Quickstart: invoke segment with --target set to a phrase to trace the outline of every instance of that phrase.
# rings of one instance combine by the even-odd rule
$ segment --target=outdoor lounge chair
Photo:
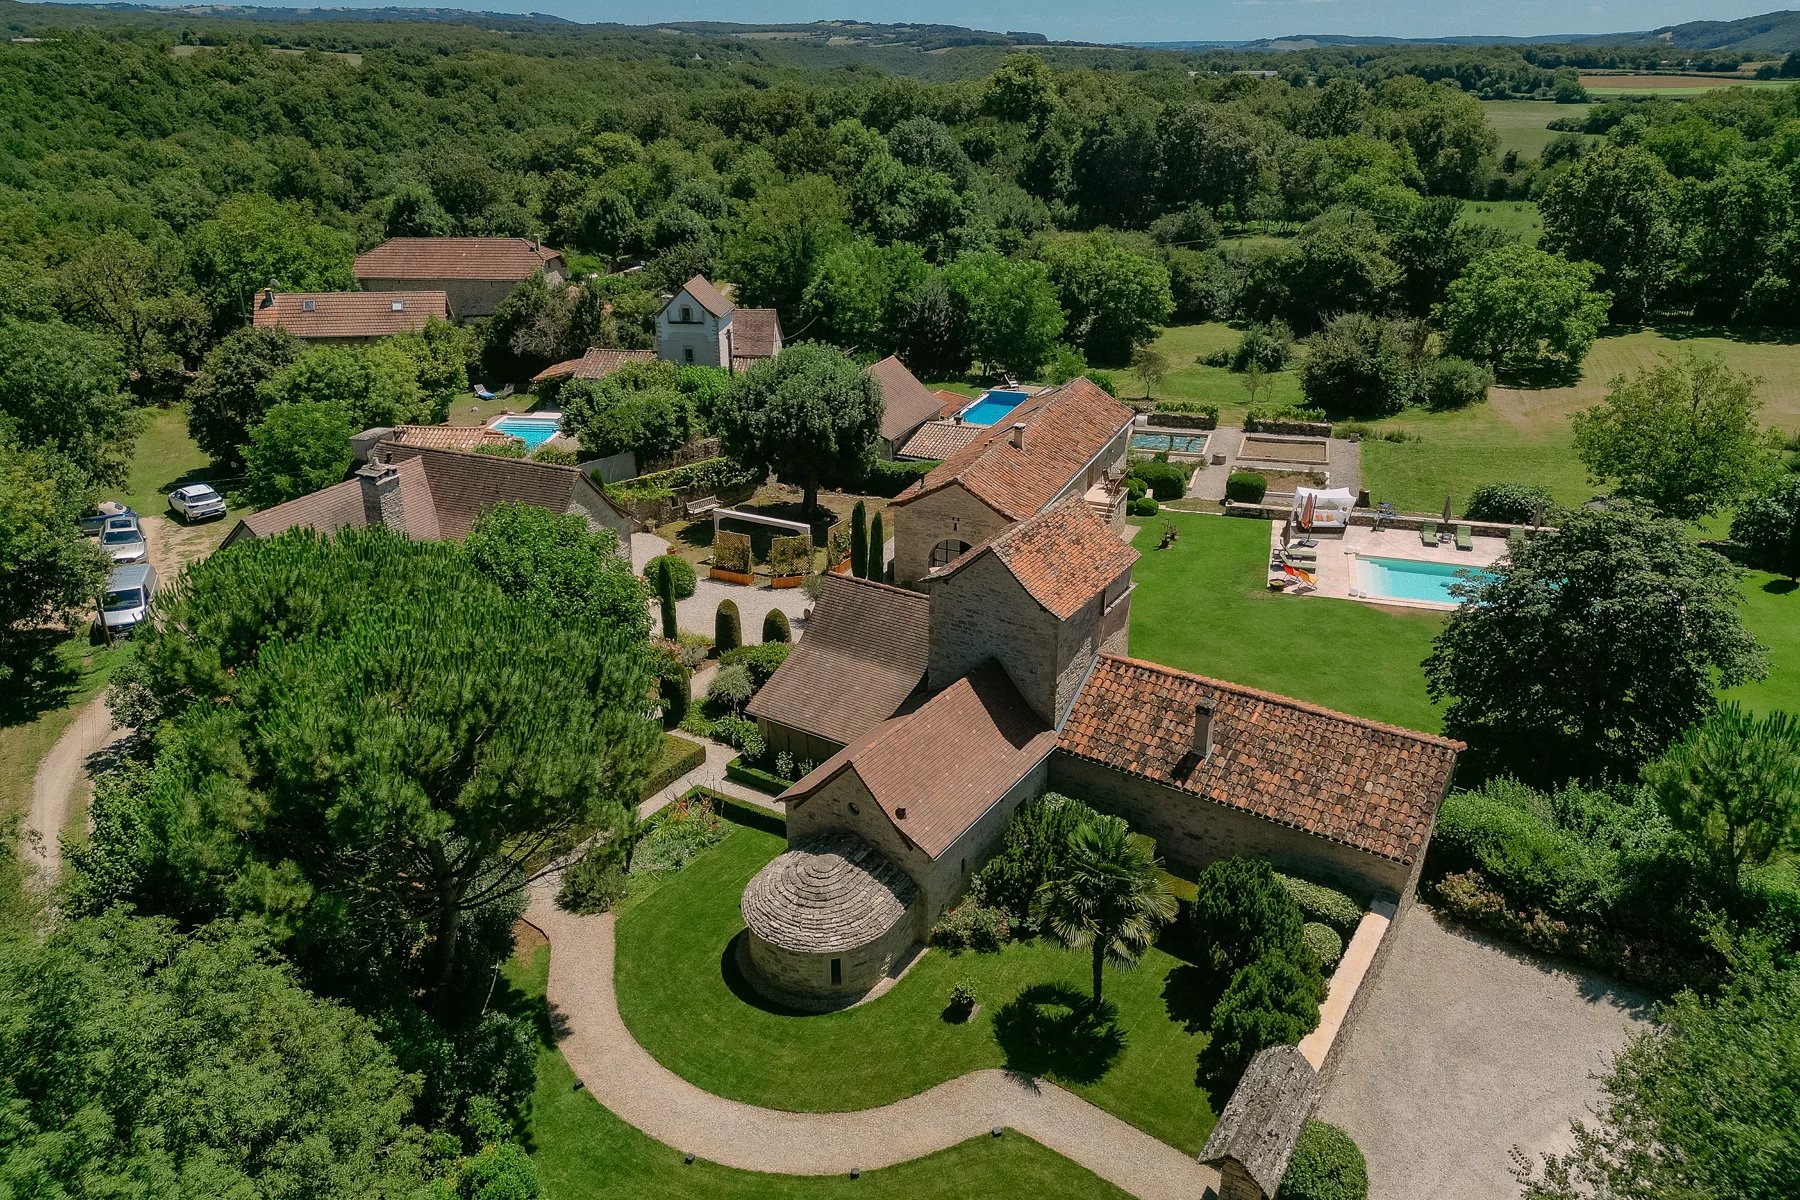
[[[1427,521],[1422,524],[1420,532],[1422,546],[1428,547],[1437,545],[1439,525],[1435,522]]]
[[[1473,551],[1473,535],[1472,526],[1468,524],[1458,524],[1455,528],[1454,538],[1456,549],[1463,551]]]
[[[1318,556],[1316,551],[1294,547],[1291,547],[1283,551],[1282,556],[1289,561],[1301,564],[1313,564],[1317,562]]]

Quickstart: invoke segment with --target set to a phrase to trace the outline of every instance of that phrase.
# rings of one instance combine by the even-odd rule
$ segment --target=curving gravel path
[[[547,878],[534,886],[525,918],[545,933],[553,945],[547,993],[564,1056],[586,1089],[623,1120],[671,1147],[729,1167],[789,1175],[830,1175],[882,1167],[920,1157],[1004,1127],[1023,1133],[1143,1200],[1196,1200],[1219,1183],[1217,1174],[1175,1149],[1052,1084],[992,1069],[973,1072],[891,1105],[848,1113],[795,1113],[752,1106],[709,1094],[665,1068],[635,1041],[618,1012],[613,987],[614,917],[570,915],[554,905],[555,881]]]
[[[34,778],[29,810],[21,832],[26,863],[35,869],[38,881],[46,889],[53,888],[59,880],[62,863],[60,836],[67,822],[69,807],[77,788],[89,786],[88,760],[128,732],[113,722],[103,693],[81,710],[40,763]]]

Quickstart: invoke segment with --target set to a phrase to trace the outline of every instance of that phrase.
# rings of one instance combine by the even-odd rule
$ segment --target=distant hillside
[[[554,15],[534,13],[520,14],[485,12],[465,9],[418,7],[353,8],[291,8],[231,4],[165,5],[123,3],[61,4],[65,7],[123,14],[149,14],[218,17],[283,24],[339,22],[410,23],[432,23],[480,26],[488,29],[521,30],[546,26],[573,27],[579,24]]]
[[[1231,49],[1257,52],[1310,50],[1330,47],[1383,46],[1575,44],[1605,46],[1663,45],[1680,50],[1734,51],[1750,55],[1780,56],[1800,49],[1800,11],[1785,10],[1729,21],[1696,21],[1644,31],[1593,34],[1548,34],[1527,36],[1475,35],[1428,38],[1411,38],[1330,34],[1298,35],[1238,42],[1208,41],[1152,42],[1130,43],[1145,48],[1177,50]]]

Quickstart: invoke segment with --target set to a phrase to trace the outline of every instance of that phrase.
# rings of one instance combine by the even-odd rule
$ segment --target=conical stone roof
[[[910,876],[854,833],[835,832],[818,836],[776,857],[746,885],[740,907],[751,934],[788,951],[810,954],[844,953],[876,941],[904,916],[918,891]]]

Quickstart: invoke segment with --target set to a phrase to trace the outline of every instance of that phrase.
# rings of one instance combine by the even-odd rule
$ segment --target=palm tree
[[[1109,958],[1117,966],[1131,967],[1153,941],[1159,928],[1175,916],[1178,904],[1160,874],[1157,861],[1146,846],[1131,839],[1125,822],[1117,817],[1101,816],[1074,829],[1059,873],[1041,886],[1038,899],[1041,924],[1069,948],[1088,946],[1092,948],[1093,1004],[1097,1011],[1102,1000],[1102,967]]]

